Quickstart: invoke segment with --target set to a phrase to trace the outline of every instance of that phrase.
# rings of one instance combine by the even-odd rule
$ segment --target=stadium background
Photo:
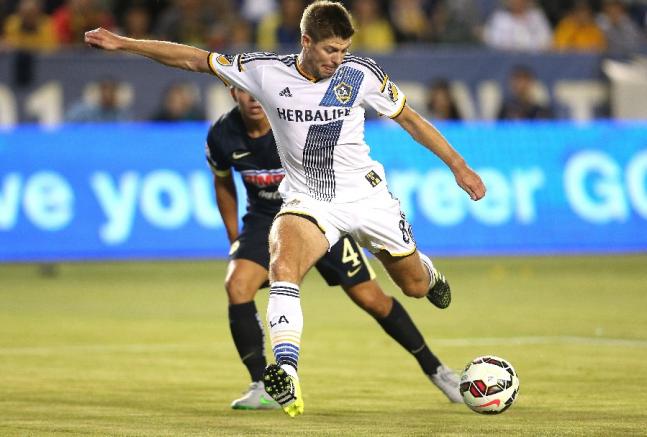
[[[211,177],[204,159],[204,139],[209,123],[232,106],[226,89],[213,77],[172,70],[140,58],[96,52],[81,45],[83,31],[101,24],[126,34],[174,40],[229,53],[251,50],[296,51],[294,20],[304,6],[298,1],[143,1],[57,0],[39,2],[0,0],[0,326],[0,368],[5,379],[0,426],[9,435],[52,432],[173,435],[211,433],[215,416],[217,434],[255,434],[280,422],[255,416],[246,425],[225,408],[245,382],[227,331],[225,294],[221,291],[228,245],[212,194]],[[418,245],[437,259],[461,294],[452,311],[429,319],[429,310],[407,300],[409,310],[447,362],[457,368],[474,355],[495,352],[508,358],[521,374],[522,394],[515,414],[496,423],[509,433],[594,435],[643,434],[645,395],[634,388],[646,356],[647,321],[640,311],[647,282],[647,61],[645,2],[593,2],[589,23],[570,9],[584,2],[556,1],[432,0],[383,2],[360,0],[347,3],[358,19],[359,34],[353,51],[373,57],[406,93],[412,106],[431,119],[483,177],[490,191],[482,202],[468,202],[439,161],[414,143],[393,123],[370,114],[366,135],[374,157],[385,165],[390,184],[413,225]],[[413,364],[342,298],[310,275],[311,300],[303,299],[308,326],[304,371],[311,381],[325,380],[334,367],[325,362],[330,350],[348,358],[339,377],[358,395],[340,402],[322,384],[310,383],[312,415],[304,429],[312,434],[343,433],[351,422],[361,434],[429,433],[429,401],[415,390],[420,381]],[[446,411],[432,393],[433,431],[462,435],[493,431],[473,417]],[[516,6],[545,15],[550,34],[543,40],[522,27],[496,27],[494,17]],[[517,71],[528,73],[532,108],[525,113],[501,111],[514,97],[513,76]],[[588,380],[603,385],[611,379],[617,387],[602,400],[581,399]],[[438,88],[448,90],[456,110],[448,112],[432,98]],[[604,27],[611,3],[624,11],[622,26]],[[334,308],[341,327],[331,328],[320,308]],[[352,329],[359,340],[342,347],[336,339],[347,334],[344,327]],[[114,94],[115,105],[103,109],[99,103],[102,90]],[[33,19],[34,4],[43,7],[35,26],[15,25]],[[366,389],[374,379],[393,396],[384,398],[381,390]],[[399,294],[379,273],[381,281],[395,296]],[[485,335],[479,321],[493,321]],[[292,424],[285,433],[304,431]],[[408,407],[412,397],[424,406]],[[376,364],[365,366],[367,353]],[[396,418],[385,425],[385,413]]]

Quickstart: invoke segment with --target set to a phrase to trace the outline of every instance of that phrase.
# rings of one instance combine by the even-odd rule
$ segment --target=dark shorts
[[[333,286],[341,285],[346,286],[352,286],[372,279],[374,275],[372,270],[366,259],[362,248],[349,236],[345,236],[332,247],[330,251],[319,260],[315,266],[328,285]],[[269,232],[274,218],[261,215],[247,214],[243,219],[243,227],[238,239],[232,245],[229,255],[230,259],[247,259],[269,269]]]

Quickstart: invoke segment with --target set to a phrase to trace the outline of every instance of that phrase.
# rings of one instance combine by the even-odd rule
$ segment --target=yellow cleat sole
[[[266,369],[264,376],[265,388],[266,392],[279,403],[286,414],[292,418],[304,413],[304,404],[298,379],[294,379],[276,364],[269,364]]]

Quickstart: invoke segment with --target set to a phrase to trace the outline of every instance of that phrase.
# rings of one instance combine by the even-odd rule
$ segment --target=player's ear
[[[309,49],[312,44],[312,39],[309,35],[305,34],[302,34],[301,39],[301,43],[304,48]]]
[[[238,103],[238,99],[236,94],[236,90],[235,87],[230,87],[230,94],[234,102]]]

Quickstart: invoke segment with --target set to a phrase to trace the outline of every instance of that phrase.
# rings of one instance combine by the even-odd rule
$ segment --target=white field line
[[[460,347],[475,346],[503,346],[526,345],[570,345],[603,346],[642,348],[647,348],[647,340],[641,340],[614,338],[566,336],[530,336],[524,337],[465,338],[445,339],[430,339],[429,343],[433,346]],[[74,345],[27,347],[0,347],[0,356],[19,355],[50,355],[74,353],[152,353],[182,351],[207,351],[219,345],[215,343],[211,344],[118,344]]]
[[[506,337],[484,338],[467,338],[445,339],[434,339],[429,341],[434,345],[438,345],[454,347],[473,346],[506,345],[584,345],[607,346],[636,347],[634,348],[647,348],[647,340],[595,337],[561,336],[530,336],[526,337]]]
[[[74,353],[151,353],[163,352],[186,351],[198,351],[208,349],[216,346],[208,344],[119,344],[112,345],[106,344],[97,344],[95,345],[72,345],[50,346],[28,347],[0,347],[0,356],[5,355],[48,355]]]

